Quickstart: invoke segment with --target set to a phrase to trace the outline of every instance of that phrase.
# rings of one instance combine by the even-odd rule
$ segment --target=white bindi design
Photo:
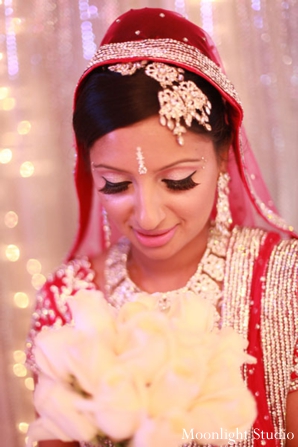
[[[201,159],[204,164],[202,167],[202,169],[205,169],[206,165],[205,167],[206,161],[207,161],[205,157],[201,157]]]
[[[147,173],[147,169],[144,162],[144,155],[143,155],[141,147],[137,147],[136,150],[136,156],[138,163],[138,170],[139,174],[145,174]]]

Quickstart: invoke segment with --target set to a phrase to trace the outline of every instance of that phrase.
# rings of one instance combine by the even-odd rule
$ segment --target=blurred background
[[[298,135],[298,0],[161,0],[0,0],[0,247],[0,423],[1,443],[7,447],[19,447],[24,445],[28,423],[33,420],[32,398],[33,382],[24,364],[24,348],[36,291],[43,283],[47,275],[62,262],[71,244],[76,229],[77,211],[72,175],[74,160],[71,124],[72,96],[77,81],[95,50],[109,24],[120,14],[131,8],[160,7],[177,11],[204,28],[216,42],[229,77],[236,86],[244,106],[246,128],[267,184],[279,211],[289,223],[298,229],[298,153],[297,149]]]

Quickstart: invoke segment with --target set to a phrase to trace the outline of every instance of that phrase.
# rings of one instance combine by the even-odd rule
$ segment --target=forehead
[[[95,163],[105,163],[112,164],[119,168],[123,163],[123,168],[129,166],[133,168],[135,164],[137,147],[141,148],[147,164],[153,169],[158,169],[162,166],[177,162],[182,159],[200,157],[204,156],[215,160],[215,153],[211,139],[205,135],[196,134],[188,130],[184,137],[184,145],[180,146],[177,141],[171,130],[161,125],[157,116],[154,116],[130,126],[123,128],[116,129],[97,140],[92,147],[90,153],[91,161]]]

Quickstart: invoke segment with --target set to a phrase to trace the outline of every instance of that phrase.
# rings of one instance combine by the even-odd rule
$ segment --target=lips
[[[177,226],[175,226],[171,228],[166,230],[161,230],[153,232],[140,231],[135,229],[133,230],[138,242],[144,246],[152,248],[160,247],[166,244],[171,240],[174,235],[176,231]]]

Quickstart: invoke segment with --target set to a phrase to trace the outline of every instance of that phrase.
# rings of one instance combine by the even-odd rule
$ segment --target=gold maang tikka
[[[124,76],[127,75],[132,75],[139,69],[144,69],[146,75],[156,80],[161,85],[162,89],[158,94],[158,98],[160,106],[159,114],[161,124],[168,127],[176,137],[179,146],[184,144],[183,133],[186,133],[186,127],[181,124],[180,119],[183,118],[187,127],[191,127],[193,118],[208,131],[212,129],[209,123],[209,116],[211,112],[211,104],[207,97],[197,86],[193,81],[184,81],[184,69],[158,62],[138,61],[139,62],[121,63],[107,67],[111,71],[119,73]]]

